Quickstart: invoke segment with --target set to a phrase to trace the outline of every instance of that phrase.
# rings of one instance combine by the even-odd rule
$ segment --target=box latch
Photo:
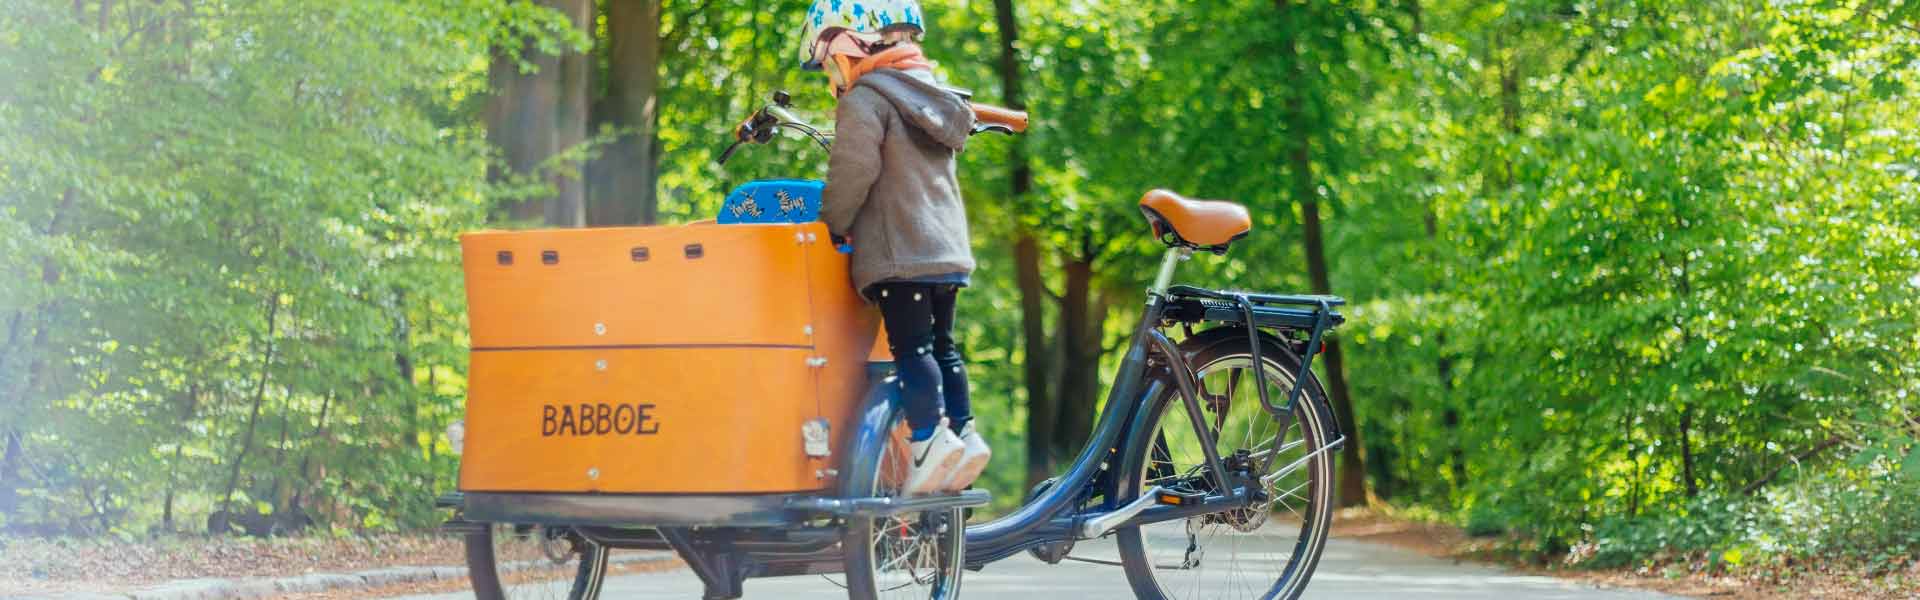
[[[825,418],[815,418],[805,421],[801,426],[802,431],[804,450],[809,457],[824,458],[830,455],[830,422]]]

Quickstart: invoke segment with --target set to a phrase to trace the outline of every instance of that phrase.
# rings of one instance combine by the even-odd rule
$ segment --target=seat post
[[[1150,291],[1155,294],[1164,295],[1171,282],[1178,263],[1189,258],[1192,253],[1192,249],[1185,246],[1170,246],[1165,254],[1161,265]]]

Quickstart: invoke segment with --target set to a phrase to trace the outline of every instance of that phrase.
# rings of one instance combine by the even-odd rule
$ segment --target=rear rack
[[[1232,301],[1243,297],[1257,304],[1283,304],[1313,306],[1340,306],[1346,303],[1345,299],[1337,296],[1323,295],[1279,295],[1211,290],[1187,285],[1173,285],[1167,289],[1169,295],[1205,298],[1226,301]]]
[[[1345,304],[1345,299],[1333,296],[1248,294],[1243,295],[1251,305],[1254,324],[1259,327],[1312,331],[1325,315],[1329,328],[1344,324],[1344,316],[1331,308]],[[1179,321],[1203,321],[1243,323],[1247,320],[1247,313],[1239,303],[1240,293],[1224,292],[1182,285],[1168,287],[1167,293],[1172,300],[1166,312],[1168,318]]]
[[[1170,302],[1165,313],[1166,318],[1185,321],[1216,321],[1242,324],[1247,328],[1250,356],[1254,364],[1263,364],[1259,328],[1267,327],[1308,331],[1308,340],[1293,378],[1294,383],[1288,393],[1286,405],[1275,405],[1267,391],[1265,367],[1253,369],[1261,404],[1271,415],[1283,419],[1288,416],[1287,409],[1298,402],[1314,358],[1320,353],[1324,334],[1344,322],[1344,317],[1333,308],[1345,304],[1344,298],[1321,295],[1276,295],[1212,290],[1184,285],[1166,287]],[[1330,432],[1327,437],[1332,442],[1334,433]],[[1303,305],[1310,308],[1291,308]]]

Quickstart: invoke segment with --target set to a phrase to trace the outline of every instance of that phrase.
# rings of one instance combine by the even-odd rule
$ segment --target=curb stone
[[[410,582],[412,577],[417,577],[416,573],[406,568],[388,568],[356,572],[355,574],[365,581],[367,585],[377,587]],[[437,579],[438,573],[431,573]]]
[[[170,582],[157,587],[132,593],[129,597],[135,600],[221,600],[229,597],[228,591],[233,582],[220,579],[193,579]]]
[[[302,576],[280,578],[270,580],[278,592],[285,593],[299,593],[318,592],[351,587],[364,587],[367,583],[358,577],[352,575],[330,574],[310,574]]]
[[[262,598],[275,596],[278,592],[272,581],[261,579],[252,579],[232,582],[234,586],[228,590],[227,598]]]
[[[5,597],[0,600],[223,600],[270,597],[290,593],[307,593],[371,588],[419,582],[452,580],[467,577],[467,567],[435,566],[431,567],[395,567],[364,570],[347,573],[322,573],[276,578],[225,579],[209,578],[177,580],[131,592],[110,594],[84,592],[78,593],[62,593],[45,596]],[[674,562],[678,560],[673,554],[662,552],[624,553],[610,558],[610,562],[617,564],[645,564]]]

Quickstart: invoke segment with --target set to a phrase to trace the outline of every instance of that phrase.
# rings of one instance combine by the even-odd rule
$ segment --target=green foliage
[[[429,523],[420,495],[451,483],[452,458],[435,448],[435,431],[458,415],[465,341],[456,234],[480,227],[494,193],[483,184],[487,153],[471,117],[447,112],[460,96],[474,93],[477,62],[494,42],[511,37],[553,38],[555,20],[544,10],[476,2],[220,3],[11,3],[0,31],[0,181],[7,252],[0,259],[0,321],[7,330],[0,360],[0,433],[21,436],[18,454],[9,451],[1,519],[24,529],[101,533],[158,521],[164,509],[199,517],[228,503],[227,479],[237,472],[232,509],[304,507],[320,515],[387,526]]]
[[[1024,353],[1012,239],[1030,233],[1045,247],[1045,288],[1064,290],[1067,262],[1091,262],[1104,347],[1123,342],[1155,251],[1132,202],[1152,186],[1249,204],[1256,232],[1227,255],[1188,262],[1183,280],[1239,288],[1305,292],[1302,201],[1320,205],[1334,291],[1353,299],[1342,341],[1373,493],[1596,565],[1626,565],[1677,553],[1748,565],[1764,556],[1916,548],[1920,456],[1920,145],[1908,125],[1920,121],[1920,8],[1910,2],[1799,1],[1448,2],[1140,3],[1015,2],[1022,97],[1035,122],[1020,144],[1035,190],[1012,197],[1008,138],[973,139],[960,164],[981,267],[960,307],[978,413],[999,457],[984,480],[1006,507],[1024,492]],[[19,433],[23,448],[0,473],[0,517],[8,527],[98,533],[153,525],[171,494],[177,530],[224,504],[230,470],[241,462],[232,505],[305,509],[339,530],[429,526],[428,497],[451,486],[455,461],[439,431],[462,410],[466,338],[455,238],[543,184],[488,184],[483,115],[491,47],[604,50],[604,40],[529,2],[133,3],[29,2],[10,3],[0,31],[0,369],[0,434]],[[661,21],[659,212],[670,223],[711,217],[729,187],[756,177],[824,177],[824,154],[794,135],[714,166],[729,128],[777,89],[792,91],[799,113],[825,125],[832,115],[824,77],[791,64],[800,0],[665,2]],[[943,79],[1001,103],[994,3],[931,3],[928,52]],[[1312,198],[1296,198],[1288,166],[1295,133],[1311,139]]]
[[[1854,517],[1882,522],[1910,517],[1910,506],[1834,507],[1910,483],[1905,472],[1871,478],[1834,465],[1856,448],[1904,456],[1914,430],[1919,256],[1912,250],[1920,225],[1913,141],[1886,124],[1914,121],[1913,27],[1875,6],[1816,2],[1531,4],[1428,5],[1426,37],[1389,58],[1407,76],[1381,96],[1390,105],[1421,110],[1375,116],[1380,148],[1378,172],[1404,172],[1427,183],[1405,202],[1407,176],[1380,179],[1381,213],[1356,216],[1347,248],[1385,248],[1375,266],[1359,266],[1361,296],[1382,295],[1358,311],[1356,373],[1419,373],[1412,378],[1354,376],[1376,464],[1376,483],[1410,500],[1455,506],[1474,530],[1518,532],[1552,551],[1587,540],[1600,545],[1600,564],[1615,564],[1660,550],[1734,549],[1750,536],[1738,523],[1766,532],[1801,526],[1742,498],[1755,485],[1774,503],[1770,486],[1806,476],[1831,478],[1831,494],[1797,516],[1837,526]],[[1781,536],[1781,551],[1819,546],[1815,538]],[[1423,241],[1404,223],[1424,209],[1428,229]],[[1408,259],[1426,263],[1409,277],[1392,266]]]
[[[1920,549],[1920,484],[1884,468],[1818,475],[1777,487],[1756,498],[1706,494],[1671,512],[1635,517],[1608,517],[1593,529],[1590,542],[1575,550],[1574,557],[1581,566],[1604,567],[1632,566],[1663,558],[1702,557],[1708,562],[1734,567],[1761,562],[1767,556],[1784,556],[1796,559],[1872,561],[1911,556]]]

